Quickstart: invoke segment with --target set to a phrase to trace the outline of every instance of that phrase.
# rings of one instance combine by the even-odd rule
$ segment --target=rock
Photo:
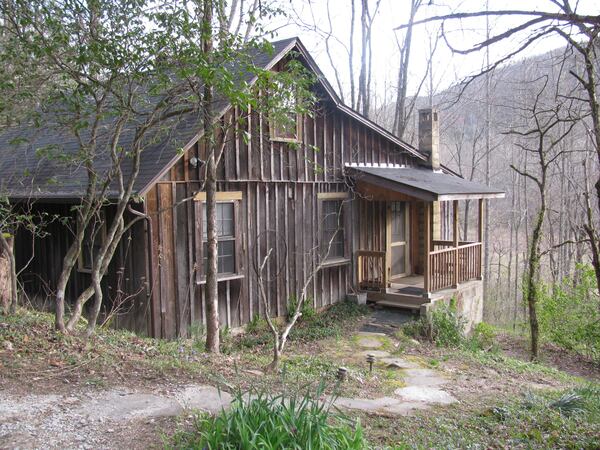
[[[422,402],[432,404],[450,404],[458,401],[450,394],[438,388],[421,386],[407,386],[409,387],[400,388],[395,390],[394,394],[403,400],[411,402]]]
[[[359,353],[366,358],[366,356],[370,354],[374,356],[376,358],[382,358],[389,357],[390,353],[386,351],[378,350],[369,350]]]
[[[211,386],[201,385],[190,385],[175,394],[175,398],[184,409],[197,409],[214,414],[219,412],[231,404],[232,398],[230,394]]]
[[[379,340],[375,338],[369,337],[359,337],[358,340],[358,344],[360,347],[367,348],[372,348],[374,349],[382,347],[383,343]]]
[[[445,384],[449,381],[442,377],[435,371],[428,369],[419,368],[417,369],[412,368],[404,370],[405,380],[406,384],[412,386],[436,386]]]
[[[129,393],[123,396],[118,392],[113,390],[107,392],[86,404],[82,404],[79,414],[88,414],[92,420],[100,418],[116,420],[139,418],[174,416],[179,415],[183,409],[176,399],[157,395],[140,393]]]
[[[13,346],[12,342],[5,340],[3,342],[3,346],[5,350],[11,352],[14,350],[14,346]]]
[[[406,360],[401,358],[394,357],[392,358],[381,358],[381,362],[386,363],[388,368],[397,369],[419,369],[420,367],[419,365],[411,361]]]

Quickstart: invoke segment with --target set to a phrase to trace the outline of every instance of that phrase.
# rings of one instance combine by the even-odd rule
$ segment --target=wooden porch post
[[[482,260],[481,255],[482,257],[483,237],[483,228],[484,206],[484,199],[480,197],[479,202],[478,215],[478,240],[481,245],[479,247],[479,257],[478,266],[479,274],[478,279],[481,280],[483,279],[483,275],[481,267],[482,265]]]
[[[431,241],[431,202],[425,202],[424,215],[425,232],[424,241],[424,286],[424,296],[428,298],[430,293],[431,271],[430,263]]]
[[[459,245],[458,232],[458,200],[453,200],[453,235],[454,257],[453,284],[454,289],[458,287],[459,279],[459,253],[458,249]]]
[[[479,202],[478,217],[478,242],[482,243],[483,241],[483,215],[484,203],[484,199],[480,198],[478,204]]]

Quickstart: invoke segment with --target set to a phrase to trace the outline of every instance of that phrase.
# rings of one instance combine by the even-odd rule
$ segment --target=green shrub
[[[579,265],[577,269],[578,275],[577,279],[568,278],[554,286],[542,284],[538,287],[539,293],[538,316],[542,338],[568,350],[574,350],[600,362],[600,301],[598,294],[594,270],[590,265]]]
[[[453,302],[450,305],[442,304],[431,309],[428,317],[423,316],[416,320],[403,325],[402,332],[408,336],[426,339],[441,347],[456,347],[460,346],[466,342],[464,333],[465,327],[465,321],[457,312]]]
[[[465,323],[456,310],[454,306],[440,305],[431,312],[429,332],[429,339],[437,345],[444,347],[457,347],[464,341],[464,331]]]
[[[214,449],[338,449],[364,449],[368,448],[360,423],[352,424],[347,418],[330,410],[332,403],[318,400],[324,390],[320,387],[316,393],[293,394],[286,396],[259,392],[237,393],[230,409],[213,417],[206,415],[198,416],[191,431],[178,432],[169,441],[165,448]]]
[[[475,326],[469,339],[467,339],[466,345],[473,350],[482,350],[491,351],[489,350],[497,351],[497,346],[495,342],[496,334],[495,328],[491,325],[482,321]]]
[[[397,333],[398,336],[404,335],[415,339],[424,338],[427,336],[427,331],[428,323],[425,317],[421,317],[417,320],[412,320],[402,325],[400,329]]]
[[[316,315],[316,311],[312,305],[312,298],[306,298],[304,302],[300,311],[301,315],[298,321],[304,321],[312,319]],[[287,307],[287,314],[286,318],[288,322],[291,320],[296,309],[298,304],[298,300],[295,295],[290,297]]]

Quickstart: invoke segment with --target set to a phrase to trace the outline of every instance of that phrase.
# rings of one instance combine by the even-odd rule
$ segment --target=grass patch
[[[438,410],[436,414],[429,412],[412,417],[394,418],[370,418],[365,420],[366,435],[377,446],[399,449],[460,448],[474,449],[479,448],[557,448],[597,449],[600,432],[599,410],[600,406],[600,385],[590,385],[572,390],[552,391],[534,395],[530,394],[481,409],[473,411],[465,411],[464,407],[458,406]]]
[[[369,312],[368,307],[346,301],[337,303],[320,313],[311,313],[301,316],[289,335],[289,342],[309,342],[329,338],[337,338],[343,336],[346,331]],[[272,334],[265,320],[257,317],[246,326],[246,333],[236,338],[233,345],[235,349],[254,348],[272,343]]]
[[[478,365],[492,368],[498,372],[502,373],[537,374],[548,376],[560,381],[570,383],[584,381],[578,377],[576,377],[552,367],[539,363],[522,360],[503,355],[499,353],[492,353],[480,350],[474,351],[471,349],[459,349],[456,354],[472,363]]]

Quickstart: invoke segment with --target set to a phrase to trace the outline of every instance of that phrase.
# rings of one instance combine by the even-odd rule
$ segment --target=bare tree
[[[422,3],[422,0],[411,0],[410,13],[409,19],[404,38],[402,42],[396,41],[400,53],[397,86],[397,91],[393,125],[392,130],[398,137],[402,138],[406,127],[406,120],[410,116],[412,111],[407,111],[406,104],[407,93],[409,77],[409,67],[412,42],[413,28],[412,23],[414,22],[415,16]]]
[[[283,274],[283,265],[271,273],[268,268],[275,254],[275,249],[279,243],[276,235],[274,239],[265,239],[266,243],[270,241],[271,245],[266,247],[265,254],[260,260],[253,262],[253,268],[256,274],[260,300],[264,308],[265,318],[273,336],[273,359],[266,369],[270,371],[277,369],[286,346],[290,333],[301,316],[305,304],[310,294],[310,287],[318,273],[321,271],[329,256],[337,233],[341,233],[343,228],[343,218],[342,209],[349,200],[343,200],[340,204],[337,214],[338,224],[337,229],[331,235],[326,242],[322,242],[319,247],[310,249],[302,255],[307,269],[292,311],[288,311],[283,323],[279,324],[273,316],[267,293],[267,285]],[[260,239],[274,232],[267,230],[259,235],[256,244],[258,248]],[[286,243],[282,241],[283,248],[287,249]]]
[[[600,15],[579,13],[580,4],[571,0],[547,0],[546,4],[547,8],[533,10],[505,9],[468,12],[454,12],[447,14],[430,16],[413,22],[410,26],[414,26],[434,22],[441,22],[443,26],[450,22],[463,22],[478,18],[499,17],[513,17],[519,21],[514,25],[510,25],[491,36],[487,36],[484,40],[466,48],[459,48],[451,43],[447,33],[444,34],[445,41],[453,52],[461,54],[470,54],[509,40],[515,37],[522,37],[521,42],[502,56],[490,63],[480,72],[468,78],[467,83],[494,70],[532,46],[533,44],[550,35],[559,35],[577,53],[584,63],[582,68],[569,69],[569,72],[583,90],[585,98],[577,96],[580,101],[587,105],[589,117],[591,121],[591,142],[600,163],[600,102],[598,94],[598,45],[600,33]],[[592,254],[600,254],[600,244],[597,233],[592,233],[588,242]],[[600,213],[600,175],[595,182],[596,204],[596,213]],[[598,286],[600,286],[600,268],[593,261]],[[408,28],[409,24],[403,24],[398,29]]]
[[[537,315],[537,306],[539,294],[538,289],[540,270],[542,235],[547,213],[547,202],[548,174],[550,167],[568,150],[560,149],[559,145],[577,123],[569,111],[563,112],[561,106],[543,104],[543,96],[548,84],[548,76],[542,79],[542,85],[536,95],[532,107],[525,106],[524,110],[531,120],[531,126],[523,131],[514,130],[509,133],[520,137],[523,141],[515,143],[521,150],[534,158],[535,168],[525,169],[510,165],[518,174],[531,180],[538,189],[540,203],[535,215],[530,246],[528,252],[527,269],[524,288],[528,309],[531,338],[531,357],[535,360],[539,355],[539,325]]]

